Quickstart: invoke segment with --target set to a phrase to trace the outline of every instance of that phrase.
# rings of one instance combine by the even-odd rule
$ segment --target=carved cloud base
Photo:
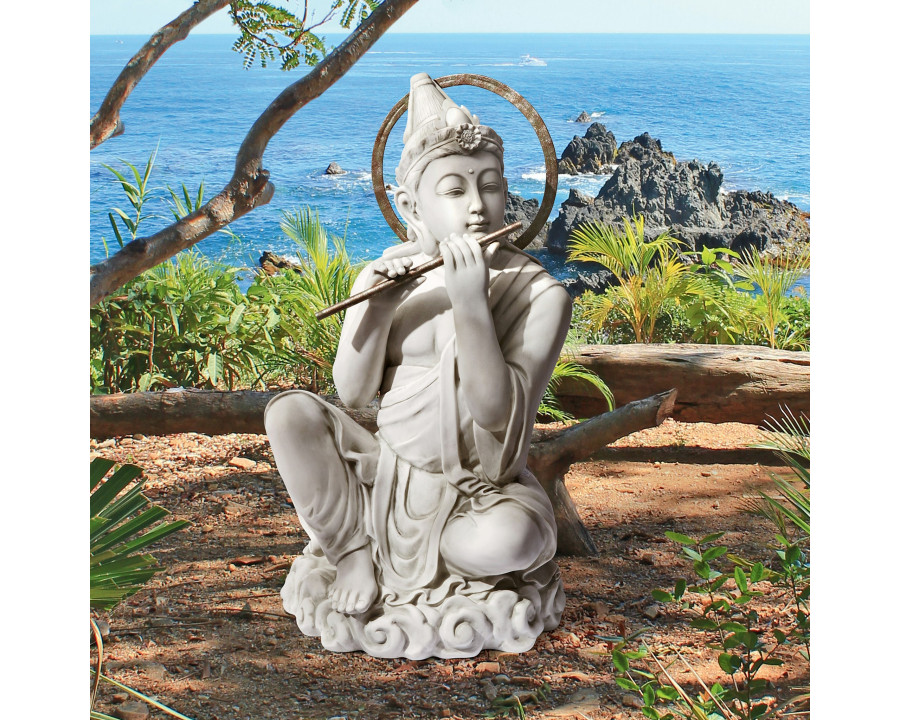
[[[305,635],[320,636],[323,647],[334,652],[362,651],[376,657],[421,660],[429,657],[452,658],[473,657],[487,648],[511,652],[525,652],[531,648],[541,632],[558,627],[565,601],[558,569],[552,561],[530,575],[528,580],[516,573],[500,579],[494,586],[482,582],[462,583],[451,594],[436,602],[427,600],[427,592],[403,599],[382,596],[370,610],[360,615],[347,615],[333,610],[328,592],[335,577],[335,569],[322,555],[308,549],[294,561],[281,593],[285,610],[296,617],[298,627]]]

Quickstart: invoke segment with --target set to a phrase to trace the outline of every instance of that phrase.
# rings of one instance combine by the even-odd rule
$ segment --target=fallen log
[[[557,553],[569,555],[597,555],[597,549],[581,520],[565,485],[564,478],[570,466],[575,462],[587,460],[608,444],[639,430],[659,425],[671,415],[678,392],[672,389],[653,396],[629,403],[614,410],[595,417],[532,442],[529,453],[528,466],[535,475],[551,499],[557,523]]]
[[[781,417],[781,406],[789,407],[796,414],[810,412],[810,356],[808,352],[774,350],[766,347],[685,344],[582,345],[570,359],[600,376],[613,392],[618,406],[673,387],[679,391],[672,418],[685,422],[738,422],[762,425],[768,416]],[[606,411],[606,401],[594,387],[576,380],[565,380],[556,393],[562,408],[577,417],[591,417]]]
[[[278,394],[280,390],[264,391],[222,391],[179,388],[156,392],[126,393],[107,395],[92,395],[90,399],[90,417],[91,437],[97,439],[136,434],[161,435],[191,432],[212,435],[235,433],[264,434],[264,409],[271,398]],[[326,400],[349,414],[357,422],[373,432],[376,428],[374,407],[361,410],[348,409],[336,396],[326,396]]]
[[[264,434],[263,417],[265,406],[279,391],[240,391],[226,392],[183,388],[158,392],[91,396],[91,435],[97,439],[138,433],[156,435],[190,432],[207,434],[246,433]],[[551,500],[558,527],[558,553],[574,555],[595,555],[598,551],[581,520],[564,483],[564,477],[572,463],[589,458],[611,442],[639,430],[657,425],[671,415],[677,393],[670,391],[637,401],[564,429],[536,435],[530,447],[528,466],[541,483]],[[372,431],[376,429],[374,408],[359,410],[347,409],[334,395],[325,399],[346,412],[361,425]]]

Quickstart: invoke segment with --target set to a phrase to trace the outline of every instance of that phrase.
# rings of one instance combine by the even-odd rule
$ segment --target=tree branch
[[[247,134],[237,155],[234,174],[224,189],[201,208],[150,237],[134,239],[113,256],[91,268],[91,307],[128,281],[221,229],[258,206],[268,203],[275,191],[268,179],[268,172],[262,168],[262,157],[269,141],[300,108],[323,93],[345,74],[356,62],[417,0],[385,0],[348,38],[303,78],[285,88],[257,119]]]
[[[185,39],[193,28],[213,14],[228,5],[231,0],[198,0],[197,2],[155,33],[151,37],[130,60],[120,73],[104,99],[98,111],[92,118],[90,128],[90,148],[93,149],[111,137],[122,134],[124,127],[119,115],[122,107],[133,90],[162,55],[175,43]]]

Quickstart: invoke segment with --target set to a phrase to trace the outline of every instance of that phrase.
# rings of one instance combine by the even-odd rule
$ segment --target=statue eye
[[[499,183],[493,182],[489,182],[484,184],[480,188],[482,192],[488,192],[490,193],[499,191],[500,188]]]
[[[457,186],[453,186],[439,191],[439,195],[440,194],[447,197],[458,197],[464,194],[463,188]]]

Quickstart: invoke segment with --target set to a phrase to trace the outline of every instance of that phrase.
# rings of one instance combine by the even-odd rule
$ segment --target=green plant
[[[780,665],[798,655],[808,664],[810,660],[810,568],[809,557],[810,519],[809,420],[785,410],[781,419],[768,422],[763,441],[754,447],[771,448],[792,472],[794,482],[771,473],[781,497],[773,497],[763,492],[751,504],[751,509],[772,521],[778,530],[773,540],[774,559],[766,564],[730,553],[726,545],[715,544],[724,533],[715,533],[696,540],[676,532],[666,532],[667,537],[681,546],[681,554],[691,562],[697,581],[678,580],[671,591],[653,590],[653,598],[660,602],[670,603],[692,614],[691,627],[713,636],[706,644],[718,652],[718,665],[728,677],[726,684],[703,685],[704,694],[692,697],[675,680],[660,659],[645,646],[635,651],[625,649],[626,642],[617,643],[612,659],[619,674],[616,681],[622,688],[642,694],[644,716],[664,720],[678,717],[754,720],[773,716],[779,709],[808,702],[808,693],[799,694],[780,707],[760,701],[768,686],[758,675],[765,665]],[[774,616],[764,620],[754,603],[762,595],[780,604]],[[632,661],[650,659],[655,663],[654,672],[632,666]],[[693,672],[688,662],[675,650],[678,661]],[[732,565],[727,571],[721,565],[727,561]]]
[[[675,682],[666,666],[646,646],[627,654],[621,647],[614,650],[613,662],[620,675],[616,680],[620,687],[641,693],[645,717],[668,720],[677,716],[688,718],[738,718],[748,720],[771,717],[776,709],[760,700],[769,687],[767,681],[758,677],[761,668],[768,665],[782,665],[791,646],[804,645],[803,655],[808,661],[808,615],[795,617],[786,629],[763,621],[753,603],[762,594],[782,599],[786,607],[796,604],[801,596],[808,597],[808,562],[798,546],[787,546],[778,551],[777,568],[768,568],[761,562],[751,562],[729,553],[728,546],[714,544],[724,533],[716,533],[697,540],[674,532],[666,532],[667,537],[682,546],[682,555],[692,562],[697,580],[691,584],[681,578],[672,591],[655,590],[652,595],[657,601],[671,603],[692,614],[690,626],[710,635],[707,645],[718,652],[718,665],[728,678],[726,683],[704,688],[707,695],[694,699]],[[663,681],[653,672],[633,668],[631,660],[652,658],[663,675]],[[726,573],[720,564],[731,561],[733,569]],[[662,713],[655,706],[659,703],[669,712]],[[636,679],[636,675],[645,678],[641,684]],[[690,669],[681,655],[676,655]]]
[[[709,248],[704,246],[701,251],[686,253],[698,261],[691,267],[697,276],[700,290],[688,299],[684,307],[686,321],[690,328],[689,339],[694,342],[717,344],[735,344],[751,340],[749,319],[754,299],[745,291],[752,289],[752,284],[735,280],[733,263],[729,259],[739,257],[737,252],[724,248]]]
[[[569,242],[569,261],[598,263],[609,269],[617,282],[602,294],[586,293],[577,300],[585,317],[596,327],[605,326],[611,316],[620,315],[630,327],[636,342],[654,342],[656,325],[665,305],[671,302],[682,302],[684,298],[700,292],[701,287],[696,275],[678,255],[678,250],[685,243],[665,231],[652,240],[644,239],[644,219],[642,215],[631,218],[623,217],[623,229],[591,222],[574,231]]]
[[[590,370],[570,360],[565,359],[565,350],[563,354],[558,360],[554,368],[549,382],[538,409],[538,416],[543,416],[555,422],[570,422],[575,419],[572,415],[561,408],[556,392],[563,381],[568,380],[574,380],[588,383],[599,391],[607,402],[610,412],[615,408],[615,402],[612,392],[602,379]]]
[[[131,171],[131,180],[122,172],[104,163],[105,168],[113,174],[120,185],[132,209],[132,215],[117,207],[112,209],[107,215],[120,247],[125,245],[116,217],[117,215],[129,233],[129,241],[136,239],[141,221],[153,216],[145,215],[144,210],[146,203],[152,196],[152,190],[149,185],[150,177],[158,150],[154,150],[151,154],[142,173],[132,164],[124,160],[120,161]]]
[[[751,447],[771,449],[791,471],[794,482],[774,473],[769,473],[780,494],[780,498],[772,497],[763,492],[750,503],[750,508],[773,522],[784,537],[799,531],[801,539],[808,539],[810,535],[811,504],[810,499],[810,459],[809,422],[805,415],[795,416],[791,410],[786,408],[780,420],[771,419],[765,423],[766,429],[762,431],[763,440]]]
[[[143,470],[135,465],[123,464],[107,477],[115,462],[102,458],[95,458],[90,465],[90,605],[92,610],[110,610],[124,599],[139,591],[162,568],[152,555],[140,552],[191,523],[184,520],[162,522],[170,513],[162,507],[152,504],[141,491],[146,481],[139,478]],[[93,709],[100,681],[107,681],[176,717],[186,720],[190,719],[103,674],[103,642],[96,622],[91,617],[91,627],[97,650],[96,668],[92,669],[95,679],[91,699],[90,718],[98,720],[106,720],[111,717]]]
[[[315,313],[348,297],[360,267],[352,262],[343,238],[327,232],[316,213],[308,208],[293,213],[283,212],[281,229],[297,248],[298,271],[271,276],[259,273],[247,293],[247,300],[258,304],[261,312],[272,313],[277,318],[276,357],[275,362],[283,374],[294,374],[315,391],[333,386],[332,369],[342,326],[342,314],[333,315],[321,322],[315,318]]]
[[[180,253],[177,258],[146,272],[123,287],[123,293],[107,299],[91,309],[91,392],[112,393],[180,386],[214,388],[222,384],[231,389],[240,384],[254,383],[266,373],[265,361],[271,344],[267,331],[274,320],[248,312],[248,303],[235,282],[237,270],[211,262],[194,250]]]
[[[143,472],[141,468],[128,464],[120,466],[106,481],[102,481],[114,464],[111,460],[96,458],[91,462],[90,535],[90,604],[93,609],[109,610],[125,598],[136,592],[161,568],[151,555],[137,553],[190,523],[183,520],[156,524],[171,513],[161,507],[151,504],[141,491],[146,481],[141,480],[131,485]]]
[[[809,256],[808,251],[782,264],[778,264],[765,258],[755,248],[733,263],[735,276],[752,285],[758,293],[752,305],[753,315],[769,346],[773,348],[783,348],[787,345],[795,344],[797,339],[790,334],[786,337],[777,332],[778,327],[788,319],[787,309],[789,295],[800,279],[809,269]]]

